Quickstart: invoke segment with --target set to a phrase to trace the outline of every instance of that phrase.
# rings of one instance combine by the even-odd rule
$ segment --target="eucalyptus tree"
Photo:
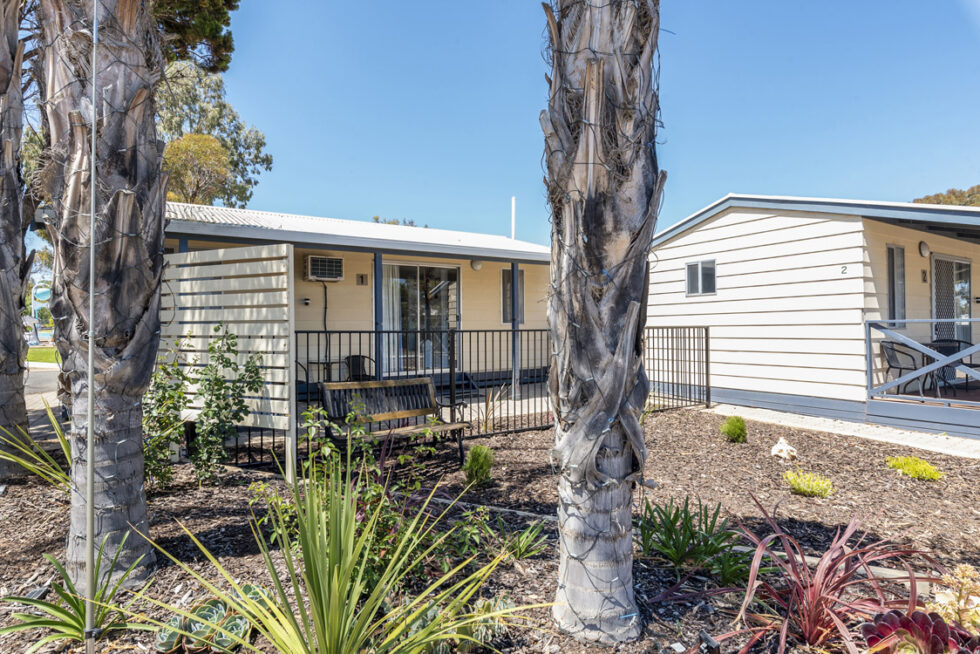
[[[20,429],[27,430],[28,424],[24,393],[24,376],[27,347],[21,317],[25,307],[25,295],[32,264],[30,256],[25,256],[24,240],[26,225],[22,215],[23,185],[20,168],[20,153],[23,128],[23,102],[22,84],[24,45],[20,38],[21,0],[0,0],[0,138],[3,146],[0,150],[0,427],[16,435]],[[13,464],[0,460],[0,481],[20,472]]]
[[[659,168],[654,148],[658,111],[658,92],[654,70],[659,24],[659,0],[555,0],[545,7],[550,45],[549,102],[540,119],[545,136],[546,182],[553,223],[549,319],[555,350],[549,382],[556,427],[554,455],[560,467],[559,486],[560,564],[554,616],[559,628],[581,639],[612,643],[636,638],[642,629],[633,590],[631,508],[634,485],[640,481],[647,452],[640,417],[650,388],[642,364],[642,334],[645,323],[649,253],[665,175]]]

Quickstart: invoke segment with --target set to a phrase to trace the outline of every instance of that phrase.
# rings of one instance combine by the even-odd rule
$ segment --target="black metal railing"
[[[318,383],[423,377],[432,378],[438,400],[457,407],[451,415],[447,408],[443,419],[470,423],[463,437],[468,438],[551,428],[553,420],[547,388],[548,371],[553,353],[551,335],[546,329],[499,330],[325,331],[296,331],[295,336],[296,370],[296,422],[298,456],[303,457],[308,446],[300,429],[304,410],[320,404]],[[644,333],[644,365],[651,385],[648,412],[711,404],[708,327],[647,327]],[[266,465],[284,461],[286,432],[243,426],[239,439],[228,447],[232,462],[242,465]],[[423,417],[402,422],[424,422]],[[369,430],[380,426],[366,425]]]
[[[644,365],[650,384],[650,393],[647,410],[656,411],[702,405],[709,406],[711,402],[710,385],[710,335],[708,327],[647,327],[644,333]]]
[[[296,333],[297,397],[300,413],[309,405],[318,403],[318,383],[328,381],[358,381],[415,377],[431,377],[440,401],[457,406],[454,415],[444,417],[471,423],[465,437],[482,436],[548,428],[552,423],[546,384],[552,350],[549,331],[544,329],[500,330],[448,330],[334,331],[300,331]]]

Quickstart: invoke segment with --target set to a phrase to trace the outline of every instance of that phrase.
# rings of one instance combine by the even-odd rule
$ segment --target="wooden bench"
[[[465,422],[444,422],[440,411],[452,406],[437,399],[432,379],[427,377],[405,379],[340,382],[323,382],[319,384],[322,405],[330,421],[343,425],[353,406],[357,406],[369,423],[387,423],[409,419],[426,418],[426,423],[377,429],[370,434],[379,438],[408,438],[428,431],[434,434],[448,433],[456,438],[461,466],[463,462],[462,432],[471,425]]]

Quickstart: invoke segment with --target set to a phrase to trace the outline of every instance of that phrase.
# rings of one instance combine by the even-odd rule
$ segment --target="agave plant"
[[[907,613],[897,610],[892,610],[886,613],[876,615],[872,622],[866,622],[859,628],[868,648],[869,654],[980,654],[980,636],[973,636],[954,624],[948,624],[936,613],[927,614],[921,611]]]

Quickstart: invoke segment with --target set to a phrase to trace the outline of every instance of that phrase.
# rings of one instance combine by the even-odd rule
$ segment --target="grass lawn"
[[[48,363],[60,363],[60,357],[56,347],[51,346],[49,347],[30,347],[27,356],[27,361],[31,362]]]

